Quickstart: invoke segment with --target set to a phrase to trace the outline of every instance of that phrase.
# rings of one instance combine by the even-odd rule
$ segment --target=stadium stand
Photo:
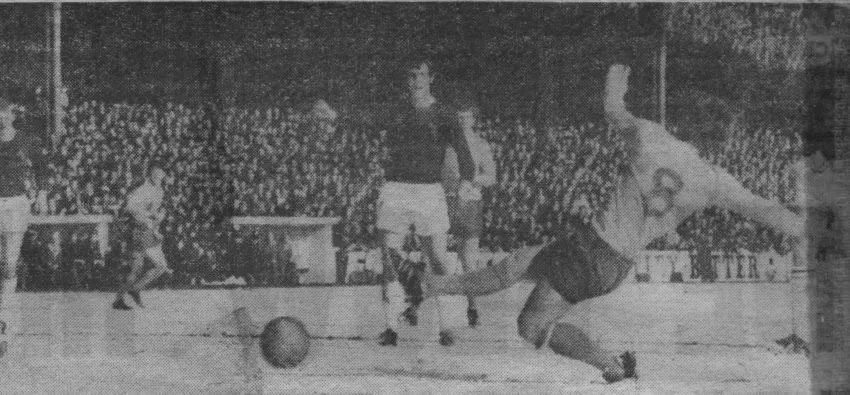
[[[238,276],[255,285],[292,285],[295,269],[286,256],[287,247],[270,250],[267,238],[256,234],[240,235],[224,219],[237,215],[342,217],[342,222],[334,228],[334,243],[343,256],[349,250],[366,250],[378,244],[375,223],[377,192],[382,180],[383,133],[364,121],[340,117],[333,127],[318,125],[315,117],[284,108],[263,107],[216,109],[212,106],[121,104],[87,101],[68,107],[64,130],[50,139],[51,172],[47,215],[109,214],[116,217],[106,254],[101,254],[86,231],[58,232],[35,226],[26,241],[21,275],[38,281],[20,281],[23,290],[94,288],[117,283],[124,265],[124,224],[120,203],[124,195],[141,180],[140,170],[152,159],[166,164],[170,174],[166,181],[166,217],[162,225],[165,252],[175,273],[160,286],[186,286]],[[617,172],[623,171],[624,146],[602,121],[562,119],[554,126],[539,130],[526,120],[489,118],[480,122],[481,134],[491,143],[498,169],[498,183],[485,193],[483,248],[501,252],[553,238],[567,215],[576,214],[589,221],[605,208]],[[746,186],[761,196],[795,202],[792,164],[799,155],[801,142],[784,131],[742,127],[726,138],[727,143],[702,152],[711,162],[728,169]],[[669,237],[652,242],[651,249],[691,249],[706,241],[719,250],[784,250],[787,240],[738,216],[719,210],[709,210],[683,223],[673,243]]]

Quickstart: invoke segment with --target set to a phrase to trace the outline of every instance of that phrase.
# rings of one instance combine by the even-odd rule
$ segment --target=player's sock
[[[3,284],[0,299],[2,299],[2,304],[0,304],[0,358],[3,358],[9,351],[10,344],[12,341],[11,337],[15,334],[20,332],[21,328],[20,317],[20,309],[18,296],[15,293],[17,283],[16,279],[8,279],[2,281]]]
[[[478,325],[479,319],[479,314],[473,297],[468,297],[467,319],[469,326],[474,328]]]
[[[139,307],[144,308],[144,305],[141,298],[140,291],[136,290],[130,290],[126,293],[131,296],[133,300]]]
[[[11,331],[15,327],[17,323],[14,317],[19,310],[19,306],[15,305],[17,278],[0,280],[0,320],[4,325],[4,333],[0,333],[0,336],[7,335],[5,336],[11,335]]]
[[[626,372],[613,356],[593,341],[579,328],[573,325],[565,323],[556,323],[553,327],[550,334],[548,344],[551,349],[556,353],[560,355],[587,363],[601,370],[606,381],[611,382],[620,381],[626,377]]]
[[[441,295],[437,297],[437,311],[439,318],[440,331],[439,336],[439,344],[446,346],[451,346],[454,342],[454,335],[448,328],[460,327],[464,325],[463,321],[467,317],[463,314],[465,310],[467,299],[461,296],[449,295]]]
[[[120,310],[133,310],[131,309],[133,308],[126,304],[126,303],[123,298],[124,297],[119,297],[113,302],[112,307],[113,309]]]
[[[400,316],[404,311],[406,307],[405,298],[405,293],[400,282],[396,281],[385,283],[384,293],[385,291],[385,297],[383,305],[384,310],[386,327],[395,331],[398,329],[398,323]]]
[[[3,308],[10,303],[16,290],[17,284],[17,278],[3,279],[0,283],[0,308]]]
[[[418,326],[418,313],[415,305],[411,304],[404,310],[402,314],[403,318],[407,321],[410,326]]]
[[[453,345],[454,343],[454,337],[451,331],[447,330],[441,330],[439,333],[439,337],[438,341],[440,345],[448,347]]]
[[[473,328],[477,326],[479,322],[479,314],[477,309],[473,307],[471,307],[467,309],[467,315],[468,325]]]

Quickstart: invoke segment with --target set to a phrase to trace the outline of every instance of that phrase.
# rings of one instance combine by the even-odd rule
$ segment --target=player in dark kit
[[[482,189],[496,184],[496,166],[488,142],[477,134],[475,127],[478,116],[478,108],[470,98],[465,97],[458,100],[455,110],[458,121],[473,155],[475,171],[474,182],[466,185],[474,187],[460,190],[461,182],[458,166],[457,155],[452,147],[447,149],[442,174],[443,185],[446,195],[451,234],[457,239],[457,259],[465,272],[470,271],[478,260],[480,245],[480,238],[483,231],[483,212]],[[404,284],[412,302],[403,315],[413,326],[418,322],[417,309],[422,300],[417,266],[412,266]],[[469,296],[467,311],[468,326],[475,327],[478,323],[479,315],[473,298]]]
[[[131,271],[128,275],[125,284],[121,286],[112,305],[113,309],[124,310],[130,310],[124,299],[124,294],[129,294],[139,307],[144,307],[140,293],[150,282],[171,271],[168,267],[162,248],[162,236],[159,229],[163,216],[161,206],[164,193],[162,183],[165,176],[165,171],[160,165],[150,164],[147,169],[144,183],[130,193],[127,199],[126,210],[131,217],[132,237],[129,244],[132,250]],[[142,274],[145,257],[153,263],[154,267]]]
[[[474,183],[470,184],[473,188],[461,189],[457,164],[456,155],[452,149],[448,150],[443,176],[444,187],[448,198],[449,215],[451,224],[451,232],[458,241],[457,253],[464,272],[470,272],[479,260],[480,239],[483,229],[483,209],[482,190],[496,183],[496,167],[490,147],[487,141],[477,134],[475,127],[478,117],[478,108],[470,99],[466,98],[459,101],[457,112],[458,120],[473,153],[475,169]],[[468,322],[471,327],[477,326],[479,314],[473,298],[469,296],[467,314]]]
[[[803,235],[805,222],[803,217],[790,212],[781,203],[756,196],[741,185],[732,175],[700,158],[696,149],[672,136],[659,124],[636,117],[626,110],[624,101],[629,71],[624,65],[610,67],[605,90],[605,112],[610,126],[627,141],[629,170],[620,176],[608,208],[594,223],[586,225],[577,219],[567,224],[555,241],[542,245],[519,249],[497,264],[475,272],[454,276],[424,275],[425,295],[444,294],[485,295],[508,287],[526,277],[537,283],[518,318],[518,334],[537,347],[547,345],[558,354],[585,362],[600,369],[608,383],[636,376],[634,354],[626,352],[618,359],[595,342],[577,326],[559,321],[576,303],[609,293],[620,285],[633,267],[638,254],[651,241],[674,230],[685,218],[707,207],[715,206],[740,213],[788,235],[798,237]]]
[[[31,205],[26,193],[27,185],[27,175],[31,169],[39,188],[38,201],[40,205],[45,206],[46,194],[41,188],[46,180],[48,171],[45,158],[42,154],[42,144],[37,137],[16,130],[14,124],[15,118],[15,106],[5,98],[0,98],[0,358],[5,354],[8,346],[6,338],[17,325],[11,318],[17,308],[13,302],[17,285],[16,268],[24,235],[29,224]]]
[[[424,249],[432,270],[438,274],[443,274],[447,263],[446,241],[449,224],[445,195],[441,182],[441,173],[447,146],[453,147],[457,151],[461,178],[467,183],[472,181],[474,174],[474,164],[468,144],[459,126],[455,111],[437,102],[431,94],[430,87],[433,80],[431,65],[428,61],[417,59],[404,64],[410,103],[396,110],[383,121],[383,129],[387,131],[386,143],[388,157],[384,165],[386,183],[381,187],[377,215],[377,227],[381,230],[383,242],[383,293],[384,309],[387,328],[380,336],[379,345],[396,345],[398,320],[405,309],[405,293],[398,279],[398,268],[401,263],[401,249],[405,235],[412,225],[422,238]],[[451,334],[445,327],[441,327],[440,343],[444,345],[453,344]],[[443,311],[450,298],[438,298],[438,308]]]

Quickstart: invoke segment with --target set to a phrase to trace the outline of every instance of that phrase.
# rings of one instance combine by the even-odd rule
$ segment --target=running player
[[[638,253],[650,241],[674,230],[687,217],[711,205],[732,210],[756,220],[790,236],[801,237],[804,230],[804,219],[786,209],[781,203],[764,199],[748,191],[730,174],[700,158],[695,148],[674,138],[659,124],[636,117],[626,110],[624,101],[630,68],[616,64],[609,69],[605,91],[605,111],[609,124],[624,138],[629,149],[629,171],[621,175],[607,212],[588,226],[577,220],[568,223],[556,240],[548,244],[519,249],[498,264],[478,271],[457,276],[435,276],[425,273],[425,295],[442,294],[485,295],[508,287],[526,276],[537,283],[518,318],[518,334],[538,348],[547,345],[558,354],[585,362],[598,368],[609,383],[629,377],[636,377],[634,355],[628,352],[621,355],[619,360],[595,342],[577,326],[559,321],[576,303],[609,293],[619,286],[633,267]]]
[[[39,187],[38,200],[43,209],[46,205],[46,193],[41,190],[47,178],[48,170],[41,143],[37,137],[16,130],[14,123],[16,119],[15,106],[5,98],[0,98],[0,358],[5,354],[8,346],[6,336],[11,334],[12,327],[17,323],[11,321],[12,309],[16,308],[12,302],[17,286],[16,268],[24,235],[28,226],[31,210],[31,204],[26,195],[26,183],[27,173],[31,169]]]
[[[458,257],[465,273],[472,271],[478,259],[480,244],[480,239],[483,229],[483,212],[482,189],[493,185],[496,181],[496,166],[488,142],[482,138],[476,133],[475,126],[478,116],[478,108],[470,99],[459,101],[457,117],[472,152],[475,163],[475,176],[472,184],[472,188],[460,189],[460,177],[457,166],[457,156],[452,148],[447,151],[443,175],[443,181],[447,197],[451,227],[450,232],[459,240]],[[477,326],[479,315],[473,297],[469,296],[467,314],[469,326],[473,327]]]
[[[126,310],[132,309],[124,300],[124,294],[129,294],[139,307],[144,307],[141,297],[140,291],[151,282],[166,273],[170,273],[162,248],[162,236],[159,229],[164,216],[161,206],[164,193],[162,185],[165,174],[164,169],[158,165],[151,163],[147,169],[144,183],[129,194],[126,203],[126,209],[131,218],[131,238],[130,244],[132,251],[131,270],[127,277],[125,284],[121,286],[112,305],[113,309]],[[153,263],[154,267],[142,274],[146,257]]]
[[[405,292],[398,278],[398,268],[401,262],[401,249],[404,237],[411,225],[422,238],[423,246],[431,268],[436,274],[444,274],[447,260],[446,241],[449,224],[445,195],[441,182],[441,171],[447,146],[451,146],[457,151],[461,176],[467,183],[472,181],[474,173],[472,156],[465,138],[457,122],[455,112],[438,102],[430,92],[433,79],[431,63],[423,59],[416,59],[404,64],[406,74],[410,104],[395,110],[385,121],[387,157],[384,167],[386,182],[381,188],[377,213],[377,227],[381,230],[383,246],[383,301],[387,329],[380,335],[379,345],[397,345],[397,323],[405,308]],[[443,326],[439,336],[441,345],[451,345],[453,341],[451,333]],[[443,311],[447,303],[442,296],[438,301],[438,308]]]

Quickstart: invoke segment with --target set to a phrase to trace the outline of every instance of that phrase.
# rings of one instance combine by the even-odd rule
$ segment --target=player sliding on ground
[[[448,276],[425,275],[425,295],[453,294],[484,295],[508,288],[525,277],[537,282],[518,318],[518,334],[538,348],[547,345],[558,354],[587,363],[600,369],[605,380],[612,383],[636,375],[634,354],[627,352],[618,358],[595,342],[581,328],[559,321],[576,303],[610,293],[622,283],[634,265],[637,254],[652,240],[674,230],[687,217],[710,206],[733,210],[791,236],[802,236],[805,219],[787,210],[782,204],[755,196],[724,170],[701,159],[694,147],[676,139],[659,124],[636,117],[626,110],[624,101],[630,69],[622,65],[614,65],[609,70],[606,83],[604,108],[609,124],[627,141],[629,170],[620,176],[608,209],[592,225],[585,225],[579,220],[570,221],[555,241],[548,244],[519,249],[498,264],[472,273]]]
[[[132,250],[131,270],[127,277],[125,284],[121,286],[112,305],[113,309],[126,310],[132,309],[124,300],[124,294],[129,294],[139,307],[144,307],[140,293],[142,289],[165,273],[170,273],[162,248],[162,236],[159,230],[159,225],[163,218],[161,205],[164,193],[162,185],[165,174],[164,169],[158,165],[150,164],[146,172],[145,182],[130,193],[127,199],[126,209],[131,218],[132,238],[129,243]],[[142,274],[145,256],[153,263],[154,267]]]
[[[47,175],[46,161],[41,153],[41,143],[37,137],[16,130],[14,126],[15,116],[14,105],[5,99],[0,97],[0,357],[4,356],[8,346],[6,338],[18,323],[11,320],[15,307],[11,302],[15,294],[17,283],[16,269],[23,239],[29,223],[31,204],[26,195],[26,181],[28,170],[31,169],[38,185],[44,185]],[[46,194],[41,190],[38,195],[39,204],[44,208],[46,204]]]

